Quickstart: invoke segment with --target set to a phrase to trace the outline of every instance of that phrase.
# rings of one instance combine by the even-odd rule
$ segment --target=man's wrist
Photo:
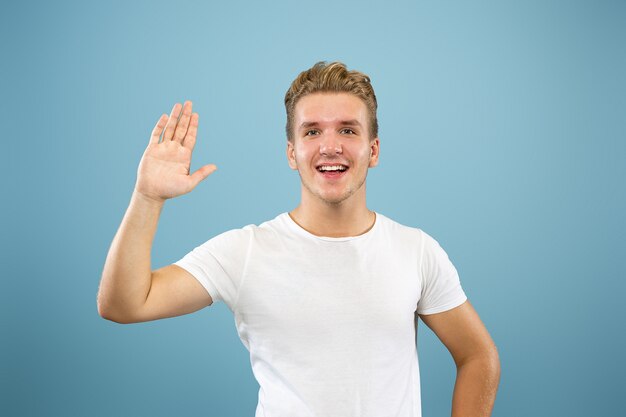
[[[133,192],[131,199],[131,202],[135,202],[140,205],[144,207],[149,207],[156,208],[160,210],[163,206],[166,200],[155,197],[150,196],[138,191],[135,189]]]

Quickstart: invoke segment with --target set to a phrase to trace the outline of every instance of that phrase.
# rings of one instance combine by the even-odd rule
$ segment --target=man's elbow
[[[109,310],[101,305],[102,304],[98,304],[98,313],[103,319],[121,324],[127,324],[117,316]]]
[[[501,367],[499,355],[497,348],[494,343],[489,345],[490,346],[484,348],[470,356],[463,358],[456,363],[458,369],[468,366],[479,368],[483,374],[489,375],[490,379],[494,379],[495,381],[499,381],[501,371]]]
[[[99,314],[103,319],[114,322],[120,324],[129,324],[132,322],[127,320],[126,320],[107,311],[103,311],[99,310]]]
[[[137,321],[130,320],[128,316],[120,313],[111,307],[109,303],[105,302],[99,295],[97,298],[97,309],[98,313],[103,319],[114,322],[120,324],[129,324],[134,323]]]

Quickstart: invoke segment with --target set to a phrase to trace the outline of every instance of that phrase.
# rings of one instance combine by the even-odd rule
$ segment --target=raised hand
[[[179,102],[175,104],[169,117],[165,113],[161,116],[152,132],[149,144],[143,155],[138,168],[135,192],[161,203],[168,199],[190,192],[203,180],[218,168],[212,164],[201,167],[190,175],[191,156],[195,145],[198,125],[198,113],[192,113],[192,101],[186,101],[182,107]],[[163,140],[159,141],[162,132]]]

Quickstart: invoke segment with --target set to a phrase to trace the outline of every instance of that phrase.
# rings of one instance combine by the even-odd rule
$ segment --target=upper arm
[[[172,264],[151,272],[151,286],[144,304],[132,321],[141,322],[183,315],[194,312],[212,304],[213,300],[206,290],[191,273],[176,265]]]
[[[428,315],[420,315],[420,317],[429,328],[433,331],[446,347],[452,355],[457,366],[473,358],[489,358],[496,361],[498,360],[497,350],[487,330],[476,312],[469,302],[467,301],[461,305],[445,312]]]

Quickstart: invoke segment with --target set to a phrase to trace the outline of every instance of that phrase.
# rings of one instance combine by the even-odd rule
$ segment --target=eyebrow
[[[339,121],[339,124],[343,126],[357,126],[361,127],[361,123],[357,120],[355,119],[351,119],[353,120],[347,120]],[[316,127],[319,126],[319,123],[314,121],[312,122],[308,122],[304,121],[300,126],[300,129],[304,129],[312,127]]]

